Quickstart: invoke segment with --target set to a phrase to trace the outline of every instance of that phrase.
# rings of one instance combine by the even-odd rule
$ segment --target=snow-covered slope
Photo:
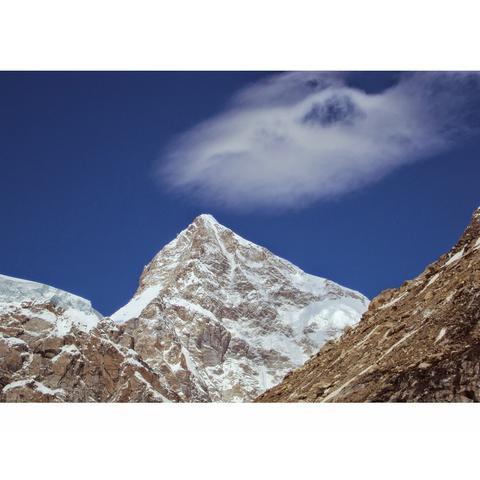
[[[185,401],[241,401],[251,399],[280,381],[287,372],[303,363],[326,341],[339,335],[345,327],[356,323],[368,306],[368,300],[362,295],[328,280],[310,275],[265,249],[242,238],[220,224],[210,215],[200,215],[191,225],[160,251],[142,273],[139,288],[130,302],[111,316],[113,320],[124,327],[134,338],[135,348],[152,368],[158,370],[168,365],[172,379]]]
[[[88,331],[99,323],[103,317],[92,308],[91,302],[83,298],[56,288],[43,284],[11,277],[0,275],[0,313],[7,313],[16,310],[24,314],[34,314],[36,318],[41,318],[55,325],[55,332],[60,335],[67,333],[74,326],[83,331]],[[42,307],[49,305],[48,309]]]

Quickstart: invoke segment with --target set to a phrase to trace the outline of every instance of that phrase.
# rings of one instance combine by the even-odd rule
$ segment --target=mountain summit
[[[264,248],[245,240],[218,222],[209,214],[199,216],[171,242],[162,249],[144,269],[137,289],[131,301],[110,317],[132,336],[134,347],[151,368],[165,376],[184,401],[242,401],[251,399],[280,381],[287,372],[301,365],[328,340],[337,337],[345,327],[356,323],[369,304],[365,296],[328,280],[310,275]]]

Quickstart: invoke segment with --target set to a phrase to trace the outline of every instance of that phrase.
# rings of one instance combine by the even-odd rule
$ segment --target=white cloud
[[[396,85],[378,94],[370,94],[348,87],[342,75],[321,73],[290,73],[274,76],[238,92],[224,112],[181,135],[170,147],[158,169],[158,174],[170,187],[207,201],[238,209],[258,207],[290,208],[341,195],[376,181],[400,166],[432,155],[478,129],[479,124],[480,82],[477,74],[453,74],[421,73],[404,75]]]

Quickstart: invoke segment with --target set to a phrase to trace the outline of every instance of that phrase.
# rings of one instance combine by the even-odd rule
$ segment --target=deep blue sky
[[[154,180],[153,165],[167,143],[176,135],[219,112],[236,90],[268,74],[251,72],[201,73],[11,73],[1,72],[0,77],[0,213],[2,221],[0,240],[0,273],[50,284],[90,299],[99,312],[109,314],[127,302],[135,290],[143,266],[199,213],[210,212],[221,222],[246,238],[266,247],[311,273],[329,278],[372,297],[384,289],[397,286],[422,271],[424,267],[450,248],[468,223],[472,212],[480,203],[480,139],[474,139],[440,156],[402,168],[374,185],[335,201],[319,203],[298,211],[278,213],[264,212],[235,213],[211,207],[197,208],[195,201],[164,191]],[[350,80],[355,86],[374,92],[389,86],[395,77],[393,73],[355,73]]]

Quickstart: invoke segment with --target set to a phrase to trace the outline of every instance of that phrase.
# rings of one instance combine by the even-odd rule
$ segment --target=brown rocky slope
[[[480,208],[474,213],[471,223],[453,249],[432,264],[416,279],[406,282],[399,288],[384,291],[372,301],[361,321],[337,340],[329,342],[303,366],[287,375],[283,381],[259,397],[256,402],[458,402],[480,401]]]

